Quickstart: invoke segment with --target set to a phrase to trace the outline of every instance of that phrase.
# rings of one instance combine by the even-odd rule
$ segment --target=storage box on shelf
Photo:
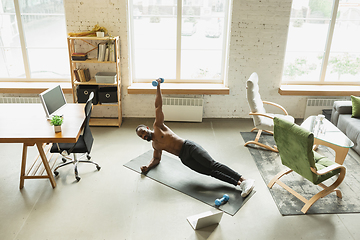
[[[104,117],[100,118],[96,118],[92,117],[90,120],[90,126],[116,126],[120,127],[122,122],[121,95],[120,53],[119,46],[119,36],[114,37],[68,37],[69,58],[70,62],[71,78],[74,102],[82,103],[87,97],[86,93],[90,94],[91,91],[94,91],[96,98],[93,105],[97,104],[96,107],[100,107],[117,106],[117,118]],[[75,71],[79,64],[115,64],[116,71],[108,73],[99,71],[95,74],[95,76],[88,81],[76,81]],[[77,41],[82,41],[92,46],[92,49],[84,53],[87,57],[91,51],[96,51],[97,58],[89,57],[85,60],[72,60],[75,52],[76,54],[76,47]],[[98,44],[103,46],[105,42],[110,44],[106,54],[105,61],[103,58],[99,59],[98,58],[99,53]]]
[[[117,91],[116,87],[102,87],[98,89],[98,98],[100,103],[114,103],[118,102],[117,94],[116,91]]]

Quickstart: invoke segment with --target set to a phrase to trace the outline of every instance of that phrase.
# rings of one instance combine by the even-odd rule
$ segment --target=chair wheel
[[[98,171],[102,168],[100,166],[96,166],[96,167]]]
[[[91,156],[89,155],[87,155],[87,159],[90,160],[91,158]]]
[[[59,175],[59,172],[55,171],[54,170],[54,175],[57,176]]]
[[[76,179],[78,183],[81,179],[81,178],[77,176]]]
[[[68,160],[67,159],[63,157],[62,160],[63,164],[64,163]]]

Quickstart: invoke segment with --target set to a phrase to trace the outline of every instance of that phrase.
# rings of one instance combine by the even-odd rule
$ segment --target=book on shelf
[[[90,73],[89,68],[85,68],[84,70],[85,78],[86,82],[87,82],[91,80],[91,76]]]
[[[82,69],[76,68],[75,70],[74,68],[74,73],[76,81],[81,82],[86,82],[90,81],[91,78],[89,69],[87,68]]]
[[[80,82],[80,77],[78,71],[78,69],[74,69],[73,71],[74,71],[75,80],[79,82]]]
[[[87,53],[72,53],[71,55],[71,59],[74,60],[81,61],[85,61],[88,57],[87,58]]]
[[[99,62],[105,61],[105,55],[107,44],[105,43],[99,43],[98,46],[98,61],[101,61]]]
[[[105,57],[104,61],[109,61],[109,47],[106,47],[105,53]]]
[[[114,43],[110,43],[108,47],[109,47],[109,61],[114,62],[116,61],[116,58],[115,47]]]

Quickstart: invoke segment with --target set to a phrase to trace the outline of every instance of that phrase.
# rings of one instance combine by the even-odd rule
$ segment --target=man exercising
[[[246,179],[239,174],[228,167],[212,159],[208,152],[199,145],[191,141],[182,139],[178,136],[169,128],[164,123],[164,115],[162,109],[162,96],[160,88],[161,83],[161,79],[157,79],[157,90],[155,102],[156,115],[152,131],[148,127],[144,125],[137,126],[136,131],[137,135],[141,138],[148,141],[152,141],[152,146],[154,150],[153,157],[147,166],[142,166],[141,169],[142,173],[145,173],[156,166],[160,163],[163,150],[175,155],[179,157],[183,164],[196,172],[210,176],[220,180],[240,187],[242,197],[246,197],[253,189],[255,180],[251,179]]]

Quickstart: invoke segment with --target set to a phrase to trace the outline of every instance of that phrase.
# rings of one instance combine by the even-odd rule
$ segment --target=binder
[[[105,61],[105,55],[106,47],[106,43],[99,43],[98,46],[98,61],[102,62]]]

